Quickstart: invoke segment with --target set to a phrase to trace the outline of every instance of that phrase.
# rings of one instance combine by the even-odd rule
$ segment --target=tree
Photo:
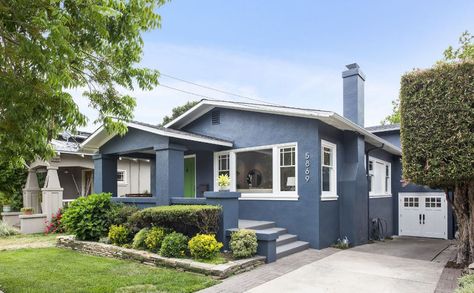
[[[188,101],[187,103],[181,106],[178,106],[172,109],[172,113],[171,116],[165,116],[161,124],[163,126],[167,124],[178,117],[183,114],[200,102],[196,101]]]
[[[464,41],[460,49],[454,50],[450,48],[445,53],[446,59],[452,62],[440,62],[428,70],[416,70],[403,75],[401,82],[400,100],[401,124],[401,139],[403,147],[403,177],[407,181],[436,188],[443,188],[446,192],[453,189],[454,193],[452,204],[457,221],[459,233],[457,263],[466,264],[474,260],[474,109],[474,63],[472,57],[472,48],[474,44],[466,45]],[[466,32],[460,40],[474,41],[472,37],[465,38]]]
[[[389,124],[399,124],[400,122],[400,101],[398,97],[396,100],[392,101],[392,114],[389,115],[384,118],[381,122],[382,125]]]
[[[117,89],[122,88],[132,90],[137,87],[148,91],[158,84],[159,71],[136,67],[142,56],[143,41],[140,33],[159,27],[161,18],[154,10],[167,2],[163,0],[110,0],[106,1],[84,0],[47,0],[27,1],[23,0],[5,1],[0,0],[0,145],[0,162],[9,162],[15,164],[36,159],[49,159],[53,154],[53,150],[49,142],[65,129],[73,133],[79,126],[84,126],[87,119],[80,111],[68,90],[85,87],[83,95],[88,98],[90,106],[98,111],[99,115],[97,122],[103,123],[108,131],[122,134],[126,132],[125,124],[119,121],[126,121],[132,118],[136,100],[128,95],[121,95]]]
[[[25,184],[26,180],[27,170],[26,166],[19,164],[15,164],[11,162],[7,162],[3,161],[5,162],[0,162],[0,207],[3,205],[10,205],[12,209],[18,211],[23,205],[22,190]]]

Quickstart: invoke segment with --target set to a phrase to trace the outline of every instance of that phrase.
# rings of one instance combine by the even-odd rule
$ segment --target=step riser
[[[247,227],[244,229],[255,230],[262,230],[266,229],[275,228],[275,223],[267,223],[269,224],[254,225],[256,226]]]
[[[277,247],[283,245],[288,244],[292,242],[294,242],[298,240],[298,238],[295,234],[294,236],[284,239],[280,240],[277,239]]]
[[[309,248],[309,243],[306,243],[306,244],[295,247],[291,249],[287,250],[277,253],[277,259],[279,259],[286,256],[299,252],[303,251]]]

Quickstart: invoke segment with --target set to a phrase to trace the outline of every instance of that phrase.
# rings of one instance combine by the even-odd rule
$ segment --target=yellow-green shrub
[[[136,233],[133,239],[132,247],[135,249],[146,249],[147,247],[145,241],[148,235],[149,231],[149,229],[147,228],[143,228],[145,229],[141,229],[138,233]]]
[[[160,250],[163,240],[164,239],[166,235],[166,231],[164,228],[158,227],[155,227],[151,228],[146,237],[145,242],[146,246],[150,251],[157,252]]]
[[[198,234],[189,241],[188,246],[192,257],[198,259],[211,259],[217,256],[220,250],[224,245],[216,240],[215,235],[209,234]]]
[[[121,225],[112,225],[109,230],[108,237],[111,243],[117,245],[123,245],[129,242],[129,234],[130,234],[128,230],[125,226]]]
[[[242,229],[231,234],[230,247],[235,258],[244,258],[252,256],[257,252],[258,243],[257,242],[257,237],[255,231],[251,230]]]

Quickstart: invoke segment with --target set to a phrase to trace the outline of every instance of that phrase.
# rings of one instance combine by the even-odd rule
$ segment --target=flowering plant
[[[221,189],[228,187],[230,184],[230,179],[228,175],[226,174],[224,174],[219,176],[217,182],[219,187],[221,187]]]
[[[63,226],[61,221],[62,217],[62,211],[60,208],[56,214],[52,216],[51,221],[46,223],[45,234],[58,233],[64,233],[65,231],[64,226]]]

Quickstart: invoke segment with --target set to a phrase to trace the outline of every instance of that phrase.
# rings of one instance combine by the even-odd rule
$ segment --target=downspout
[[[370,228],[371,224],[370,213],[370,201],[369,182],[370,175],[369,170],[369,155],[372,151],[383,148],[385,144],[384,143],[379,147],[374,147],[367,150],[366,149],[365,156],[365,167],[366,171],[367,189],[367,212],[368,226],[367,230],[368,234],[368,241],[370,241]]]

